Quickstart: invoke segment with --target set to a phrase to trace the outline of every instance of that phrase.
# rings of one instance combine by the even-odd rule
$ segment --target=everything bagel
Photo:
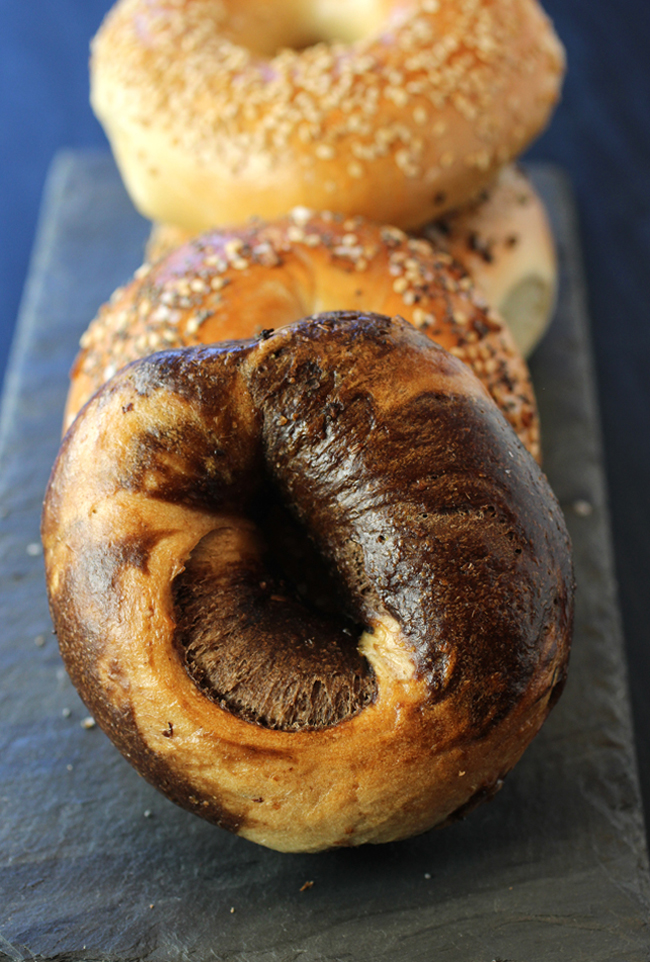
[[[528,358],[544,333],[553,315],[557,286],[557,268],[555,246],[545,206],[528,177],[517,165],[508,164],[474,201],[423,227],[419,233],[431,241],[435,247],[449,252],[467,271],[487,302],[505,321],[521,354]],[[189,231],[167,224],[154,224],[147,246],[147,260],[153,263],[191,239]]]
[[[175,802],[244,837],[286,852],[400,839],[437,825],[494,793],[541,725],[564,683],[572,616],[572,574],[568,539],[561,512],[540,470],[469,369],[404,321],[375,315],[339,314],[316,317],[257,339],[155,354],[126,367],[89,401],[64,439],[46,495],[42,531],[51,610],[66,667],[95,718],[137,769]],[[314,550],[326,575],[304,585],[301,577]]]
[[[564,70],[564,51],[537,0],[281,0],[118,0],[94,40],[91,63],[91,100],[106,130],[126,184],[136,205],[148,218],[196,232],[253,217],[274,218],[299,205],[363,215],[406,228],[416,227],[472,199],[506,162],[519,155],[545,125],[558,98]]]
[[[378,226],[359,217],[347,218],[297,208],[290,216],[268,224],[253,224],[240,229],[212,231],[183,246],[152,266],[147,266],[102,309],[81,340],[81,350],[73,368],[65,420],[66,428],[89,397],[116,371],[131,360],[165,349],[253,336],[263,331],[289,324],[311,314],[329,310],[362,310],[404,317],[473,368],[529,450],[539,459],[539,427],[530,376],[506,326],[473,293],[471,280],[446,252],[436,251],[426,240],[409,238],[397,228]]]

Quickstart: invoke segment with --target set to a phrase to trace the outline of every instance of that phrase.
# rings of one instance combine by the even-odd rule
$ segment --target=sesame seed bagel
[[[175,802],[246,838],[281,851],[309,851],[405,838],[459,815],[493,794],[537,732],[564,685],[571,631],[573,587],[569,542],[561,512],[542,473],[470,369],[401,319],[343,312],[321,315],[256,339],[160,353],[133,363],[110,380],[81,412],[63,441],[46,494],[42,527],[46,573],[53,619],[66,667],[93,716],[137,770]]]
[[[116,292],[111,302],[103,307],[82,338],[81,349],[73,367],[65,418],[66,429],[89,397],[122,366],[135,359],[164,349],[248,337],[289,324],[307,315],[328,310],[363,310],[390,315],[399,314],[472,367],[532,454],[539,459],[539,427],[534,396],[527,367],[502,321],[473,292],[471,280],[446,252],[436,251],[427,240],[410,238],[397,228],[379,226],[360,217],[346,218],[299,208],[287,217],[268,224],[254,223],[242,228],[207,232],[152,265],[143,266],[130,284]]]
[[[446,250],[463,264],[486,299],[505,320],[519,349],[526,358],[530,355],[547,329],[554,310],[557,285],[557,264],[553,238],[544,204],[524,172],[513,165],[507,165],[499,174],[496,180],[473,202],[426,226],[423,233],[437,245]]]
[[[259,0],[119,0],[102,25],[91,50],[91,97],[135,204],[149,218],[196,232],[256,216],[274,218],[299,205],[363,215],[406,228],[416,227],[475,196],[502,165],[520,153],[545,125],[558,98],[564,69],[564,52],[537,0],[331,0],[327,3],[298,0],[269,3]]]

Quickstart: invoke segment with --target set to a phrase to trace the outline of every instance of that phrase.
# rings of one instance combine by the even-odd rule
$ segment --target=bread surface
[[[494,793],[538,730],[563,687],[570,642],[573,588],[569,541],[561,512],[539,468],[470,369],[401,319],[345,313],[321,316],[248,341],[167,352],[136,361],[110,380],[81,412],[64,439],[47,491],[42,530],[51,610],[66,666],[93,716],[134,766],[173,801],[244,837],[283,851],[308,851],[404,838],[456,817]],[[332,582],[303,583],[314,547]],[[276,537],[278,511],[293,519],[284,542]]]
[[[268,223],[254,222],[245,227],[209,232],[176,250],[154,265],[148,265],[102,309],[81,340],[81,349],[72,371],[65,421],[67,428],[80,408],[101,384],[127,362],[162,349],[253,336],[325,310],[362,310],[404,317],[473,368],[533,455],[540,457],[538,413],[528,370],[504,323],[474,291],[471,279],[450,255],[393,227],[382,227],[359,217],[350,218],[298,208],[289,217]]]
[[[503,165],[519,155],[546,124],[557,101],[564,72],[564,52],[537,0],[343,0],[264,3],[244,0],[118,0],[93,42],[90,99],[106,131],[132,199],[147,217],[198,233],[212,227],[244,222],[250,215],[274,219],[298,204],[362,215],[406,228],[417,227],[476,196]]]
[[[523,357],[529,357],[545,333],[553,315],[557,288],[557,263],[555,246],[547,213],[542,200],[524,172],[515,165],[507,165],[475,201],[424,228],[423,235],[448,252],[464,266],[488,302],[505,320]]]

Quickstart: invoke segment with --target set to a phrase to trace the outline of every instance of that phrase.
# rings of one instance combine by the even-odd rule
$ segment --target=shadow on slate
[[[233,837],[174,807],[137,776],[99,730],[82,726],[87,713],[64,673],[49,622],[38,544],[41,499],[57,447],[68,372],[80,336],[102,301],[139,265],[148,226],[131,208],[111,159],[107,155],[67,153],[58,157],[50,176],[37,244],[7,381],[0,432],[0,556],[1,586],[0,699],[3,723],[0,732],[0,957],[13,960],[224,962],[387,962],[397,959],[412,962],[563,962],[646,962],[650,957],[648,874],[611,555],[584,296],[570,192],[559,172],[541,165],[532,171],[552,210],[561,253],[562,283],[558,315],[532,365],[543,421],[547,472],[564,508],[574,541],[578,586],[577,622],[569,683],[557,708],[496,799],[453,827],[401,843],[306,856],[278,854]]]

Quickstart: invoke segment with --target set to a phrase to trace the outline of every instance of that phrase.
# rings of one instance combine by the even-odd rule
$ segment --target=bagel
[[[82,337],[80,352],[73,367],[64,424],[67,428],[82,405],[117,370],[134,359],[164,349],[252,336],[265,329],[276,328],[316,312],[349,309],[401,315],[472,366],[532,454],[539,458],[539,426],[530,375],[508,332],[497,316],[473,296],[471,281],[446,252],[436,252],[426,240],[409,238],[397,228],[383,228],[358,218],[345,219],[300,208],[276,222],[207,233],[176,250],[164,260],[142,268],[134,280],[114,295]]]
[[[468,272],[486,300],[505,320],[522,355],[529,357],[547,329],[554,312],[557,288],[557,264],[554,240],[544,204],[528,177],[518,166],[511,164],[503,168],[492,183],[472,202],[423,227],[419,233],[437,247],[450,253]],[[147,261],[155,262],[192,238],[189,232],[173,225],[155,223],[152,228],[146,250]]]
[[[559,95],[564,69],[564,51],[537,0],[331,0],[327,2],[234,0],[119,0],[103,23],[91,48],[91,102],[107,133],[128,190],[140,211],[153,220],[177,225],[194,233],[259,216],[270,220],[299,205],[363,215],[406,228],[415,228],[474,197],[506,162],[519,155],[546,124]]]
[[[505,320],[519,349],[526,358],[530,355],[545,333],[554,311],[557,287],[557,266],[554,242],[544,204],[524,172],[512,164],[502,169],[495,182],[472,203],[426,226],[422,234],[461,262],[487,300]]]
[[[541,472],[470,369],[399,318],[343,313],[316,317],[253,340],[159,353],[129,365],[104,386],[81,412],[62,443],[45,498],[42,533],[51,611],[66,667],[93,716],[138,771],[178,804],[249,839],[282,851],[310,851],[404,838],[451,819],[493,794],[542,724],[564,683],[571,627],[573,584],[568,538],[561,512]],[[331,581],[317,573],[312,589],[300,584],[307,565],[300,546],[323,559]],[[294,590],[283,569],[291,540],[298,581]]]

